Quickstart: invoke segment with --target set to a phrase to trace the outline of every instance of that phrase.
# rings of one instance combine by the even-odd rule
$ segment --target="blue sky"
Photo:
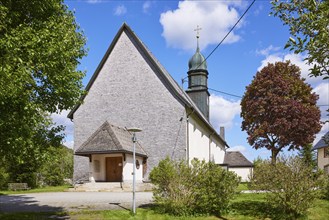
[[[200,33],[200,46],[205,57],[213,50],[243,13],[252,1],[241,0],[181,1],[119,1],[97,0],[65,0],[65,4],[75,13],[76,20],[87,39],[88,55],[81,60],[80,69],[87,72],[83,82],[85,86],[87,84],[121,25],[126,22],[179,84],[181,83],[181,79],[187,76],[188,61],[195,51],[196,47],[196,34],[195,30],[198,24],[202,29]],[[329,81],[318,78],[309,78],[307,75],[309,67],[303,62],[304,54],[297,55],[283,49],[286,41],[290,37],[287,26],[283,26],[278,18],[269,15],[271,8],[270,1],[257,0],[243,19],[229,36],[207,60],[209,76],[208,81],[209,88],[240,96],[244,95],[245,87],[250,84],[254,74],[269,62],[282,61],[288,59],[301,68],[302,74],[320,96],[318,105],[329,105]],[[240,104],[241,98],[211,91],[210,108],[210,119],[214,127],[218,129],[221,125],[226,127],[226,140],[232,149],[242,151],[248,159],[252,160],[258,156],[266,159],[271,153],[265,149],[255,150],[250,147],[246,140],[247,134],[241,131]],[[73,146],[73,124],[66,119],[67,111],[63,111],[61,115],[53,115],[55,122],[67,125],[65,145]],[[329,129],[328,122],[323,128],[315,141]],[[324,111],[329,106],[322,106],[322,120],[329,120]]]

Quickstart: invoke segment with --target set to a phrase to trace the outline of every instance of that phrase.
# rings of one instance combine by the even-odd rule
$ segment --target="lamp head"
[[[127,131],[132,132],[141,132],[142,130],[142,129],[134,127],[130,128],[127,128]]]

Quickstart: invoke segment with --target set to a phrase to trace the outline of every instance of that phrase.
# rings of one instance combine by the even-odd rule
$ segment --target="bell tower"
[[[189,68],[188,73],[187,71],[188,77],[188,88],[186,91],[187,93],[209,122],[209,97],[210,95],[208,91],[208,84],[207,86],[208,76],[207,65],[206,61],[204,57],[200,52],[199,45],[199,32],[200,29],[198,25],[196,30],[197,32],[197,46],[195,54],[191,57],[188,64]]]

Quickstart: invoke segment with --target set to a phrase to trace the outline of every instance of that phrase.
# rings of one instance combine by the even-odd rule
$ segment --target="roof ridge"
[[[107,122],[106,120],[97,130],[96,128],[96,132],[95,130],[90,137],[85,141],[83,143],[76,151],[79,151],[80,148],[82,148],[90,142],[103,128],[105,125],[106,127],[106,123],[109,124],[108,120]]]
[[[124,148],[122,144],[115,133],[115,132],[112,127],[115,127],[120,128],[118,127],[108,123],[108,126],[106,128],[108,133],[112,139],[114,144],[115,144],[118,150],[121,149],[119,150],[123,150]],[[106,122],[108,122],[107,120]]]

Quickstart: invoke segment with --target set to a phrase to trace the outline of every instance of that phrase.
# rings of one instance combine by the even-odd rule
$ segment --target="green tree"
[[[41,161],[45,146],[59,146],[62,135],[58,134],[63,128],[54,126],[47,115],[53,112],[59,112],[64,109],[69,109],[77,103],[82,93],[82,80],[84,73],[76,69],[80,59],[86,54],[85,46],[85,39],[76,22],[73,13],[64,5],[62,0],[49,0],[45,1],[35,0],[0,0],[0,7],[0,127],[0,155],[8,162],[12,163],[11,167],[32,172],[35,166],[27,168],[33,162]],[[36,167],[41,164],[34,163]]]
[[[64,185],[64,179],[72,179],[73,175],[73,150],[62,145],[59,147],[50,147],[47,152],[45,162],[43,163],[39,173],[39,180],[41,185],[51,185],[49,186]]]
[[[313,147],[312,144],[308,144],[299,150],[299,157],[303,160],[306,165],[313,169],[315,169],[317,166],[317,160],[315,152],[313,151],[312,150]]]
[[[248,135],[248,142],[256,149],[264,147],[271,151],[272,164],[276,162],[276,157],[281,150],[286,147],[290,150],[301,148],[314,140],[315,134],[319,132],[321,127],[320,122],[320,111],[316,104],[318,96],[312,92],[312,88],[301,79],[300,74],[300,69],[288,61],[286,62],[278,62],[274,64],[269,64],[256,74],[251,84],[247,87],[241,103],[242,130],[246,131]]]
[[[272,3],[272,14],[280,18],[284,25],[288,24],[291,36],[287,42],[286,48],[288,48],[296,53],[306,52],[308,55],[306,59],[307,63],[312,65],[310,76],[323,76],[325,80],[329,78],[329,25],[329,1],[317,0],[304,0],[306,1],[292,0],[284,1],[274,0]]]

